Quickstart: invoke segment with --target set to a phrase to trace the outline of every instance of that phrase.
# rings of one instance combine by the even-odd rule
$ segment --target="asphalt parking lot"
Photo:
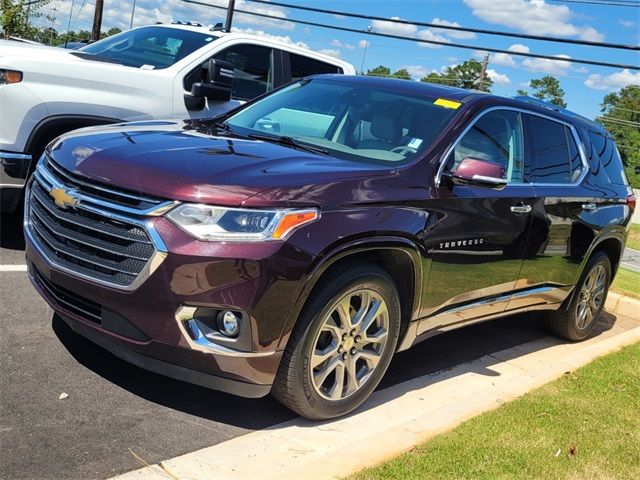
[[[227,440],[254,430],[265,428],[291,418],[292,414],[270,397],[256,400],[244,399],[194,386],[147,372],[124,362],[72,332],[49,308],[30,285],[24,271],[7,271],[0,268],[0,363],[2,370],[0,377],[0,479],[73,479],[104,478],[141,467],[141,459],[151,464]],[[517,316],[440,335],[396,356],[380,387],[384,388],[409,379],[443,370],[472,359],[542,337],[547,333],[534,317]],[[21,235],[4,220],[0,230],[0,265],[24,265],[24,246]]]

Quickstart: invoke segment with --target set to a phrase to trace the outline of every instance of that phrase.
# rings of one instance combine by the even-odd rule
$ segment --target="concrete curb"
[[[341,477],[396,456],[439,433],[450,430],[462,422],[516,398],[604,355],[640,341],[640,301],[610,292],[606,306],[609,311],[626,318],[595,337],[580,343],[567,343],[551,337],[546,337],[492,354],[435,374],[414,379],[374,393],[367,403],[350,416],[329,422],[315,423],[300,418],[240,437],[116,477],[121,480],[199,479],[321,479]]]

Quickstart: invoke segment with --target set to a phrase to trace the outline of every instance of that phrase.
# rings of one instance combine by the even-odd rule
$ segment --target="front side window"
[[[563,124],[552,120],[534,115],[526,115],[527,132],[530,139],[529,158],[530,163],[528,175],[530,182],[535,183],[558,184],[570,184],[575,182],[582,172],[582,161],[571,130]]]
[[[335,157],[375,163],[404,162],[418,158],[447,126],[457,110],[439,105],[438,99],[376,87],[328,78],[315,78],[294,83],[251,105],[229,118],[226,123],[241,134],[268,134],[277,137],[288,136],[301,143],[322,148]]]
[[[508,110],[495,110],[484,115],[477,120],[462,137],[447,160],[445,171],[453,172],[465,158],[469,158],[499,165],[503,173],[502,178],[511,183],[523,183],[523,170],[524,152],[521,113]]]
[[[197,50],[216,40],[218,37],[194,31],[163,27],[151,26],[123,32],[86,46],[72,53],[85,59],[118,63],[131,67],[153,69],[163,69],[168,67]]]
[[[273,89],[273,50],[269,48],[247,44],[245,45],[237,45],[224,50],[215,56],[215,58],[221,60],[229,62],[234,65],[234,77],[232,97],[236,99],[249,100],[261,95]]]

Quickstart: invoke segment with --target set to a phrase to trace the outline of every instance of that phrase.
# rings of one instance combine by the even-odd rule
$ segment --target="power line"
[[[492,53],[504,53],[519,56],[580,64],[608,67],[633,70],[640,70],[640,66],[613,63],[591,60],[571,58],[512,51],[501,49],[471,45],[402,36],[398,35],[375,32],[364,32],[358,29],[342,27],[303,20],[290,18],[284,18],[273,15],[248,11],[246,10],[236,9],[235,12],[259,17],[311,26],[361,34],[373,35],[378,37],[391,38],[401,40],[407,40],[416,42],[470,50],[481,50]],[[226,10],[226,7],[209,4],[195,0],[181,0],[182,2]]]
[[[597,42],[573,39],[563,39],[555,37],[550,37],[501,31],[482,29],[449,25],[445,25],[399,19],[391,19],[383,17],[362,14],[350,12],[346,12],[313,7],[295,5],[276,1],[262,0],[246,0],[250,2],[319,13],[371,20],[381,21],[398,24],[434,28],[442,30],[451,30],[458,31],[510,37],[524,39],[537,40],[551,42],[576,44],[578,45],[630,50],[640,50],[640,46],[610,43],[606,42]]]
[[[584,0],[548,0],[551,2],[559,3],[582,4],[591,5],[612,6],[625,7],[640,8],[640,4],[636,3],[616,1],[600,1],[592,0],[594,1]]]
[[[600,117],[596,117],[596,121],[603,120],[603,121],[629,127],[636,128],[640,128],[640,123],[633,122],[629,121],[627,121],[615,118],[599,116]]]

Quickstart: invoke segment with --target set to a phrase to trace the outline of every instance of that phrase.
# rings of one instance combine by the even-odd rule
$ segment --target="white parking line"
[[[27,270],[27,265],[0,265],[0,272],[26,272]]]

